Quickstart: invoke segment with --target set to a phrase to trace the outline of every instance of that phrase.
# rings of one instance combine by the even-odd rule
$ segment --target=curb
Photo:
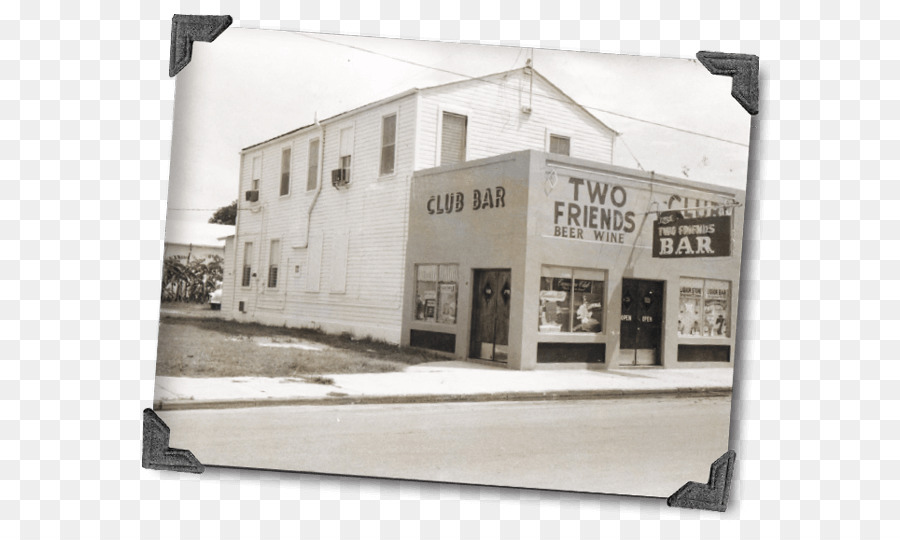
[[[243,408],[282,406],[315,406],[438,403],[510,401],[552,401],[637,398],[654,396],[701,397],[713,397],[729,395],[733,392],[730,387],[685,387],[676,388],[645,390],[596,390],[462,394],[442,394],[435,395],[425,394],[378,396],[340,396],[321,398],[281,398],[218,400],[200,400],[186,399],[154,401],[153,407],[154,411],[177,410]]]

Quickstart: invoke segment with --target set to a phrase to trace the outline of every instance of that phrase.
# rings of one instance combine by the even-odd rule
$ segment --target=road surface
[[[265,407],[236,409],[164,411],[158,413],[171,429],[170,447],[190,449],[205,466],[233,466],[507,486],[667,497],[689,480],[707,482],[710,464],[727,451],[731,397],[661,397],[568,401]]]

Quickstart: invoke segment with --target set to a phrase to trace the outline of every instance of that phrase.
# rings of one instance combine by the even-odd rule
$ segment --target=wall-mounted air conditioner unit
[[[349,169],[336,169],[332,171],[332,183],[333,187],[338,188],[346,187],[349,183],[350,179],[350,173]]]
[[[257,190],[250,190],[245,192],[245,200],[251,202],[257,202],[259,197],[259,191]]]

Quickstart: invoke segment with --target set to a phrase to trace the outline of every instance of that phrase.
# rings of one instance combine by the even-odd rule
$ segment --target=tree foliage
[[[236,225],[237,205],[237,199],[230,204],[231,205],[224,206],[215,211],[215,212],[209,220],[208,223],[227,225]]]
[[[213,255],[209,259],[197,258],[188,260],[185,256],[171,256],[164,260],[161,301],[166,302],[182,302],[205,303],[209,301],[209,295],[219,287],[223,278],[223,258],[217,255]]]

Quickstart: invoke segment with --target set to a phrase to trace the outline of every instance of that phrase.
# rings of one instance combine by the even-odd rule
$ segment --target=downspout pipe
[[[240,239],[238,234],[241,218],[241,190],[243,186],[242,177],[245,156],[242,152],[240,157],[238,191],[238,196],[235,220],[235,231],[232,249],[233,251],[233,256],[231,296],[232,296],[230,313],[233,315],[236,307],[235,302],[236,298],[237,280],[238,271],[237,268],[237,251]],[[241,267],[240,275],[243,275],[243,267]],[[223,284],[225,277],[223,274]]]
[[[310,235],[311,216],[321,192],[324,179],[324,173],[325,165],[324,161],[325,149],[325,126],[320,125],[320,144],[319,153],[320,151],[318,172],[317,187],[312,200],[307,209],[305,233],[305,238],[302,244],[291,246],[295,249],[303,249],[308,248]]]

